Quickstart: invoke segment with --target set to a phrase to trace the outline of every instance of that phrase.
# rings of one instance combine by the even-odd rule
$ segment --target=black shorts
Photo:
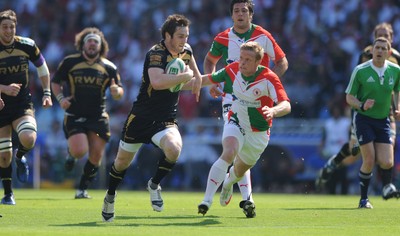
[[[390,120],[389,118],[381,119],[376,119],[357,113],[355,117],[356,134],[359,144],[362,145],[370,142],[385,143],[391,144],[393,140],[391,138],[391,133]]]
[[[27,116],[26,115],[30,116],[35,117],[35,111],[32,103],[25,103],[27,104],[22,104],[18,106],[14,107],[8,107],[6,103],[6,105],[3,110],[0,111],[0,128],[12,124],[12,122],[23,116]]]
[[[152,143],[151,138],[157,133],[165,129],[170,127],[174,127],[178,128],[177,121],[173,119],[169,121],[155,121],[143,118],[138,117],[132,114],[130,114],[127,119],[125,123],[122,131],[121,140],[127,143]]]
[[[65,136],[67,139],[71,136],[80,133],[86,133],[90,131],[97,133],[99,137],[103,139],[107,142],[110,138],[110,134],[109,117],[107,113],[103,113],[100,117],[80,117],[72,115],[65,115],[64,120],[63,128]]]

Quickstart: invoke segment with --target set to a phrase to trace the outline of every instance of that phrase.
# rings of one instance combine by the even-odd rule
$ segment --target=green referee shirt
[[[392,91],[398,92],[400,89],[400,68],[398,65],[386,60],[384,66],[380,68],[374,66],[371,59],[366,62],[356,66],[352,73],[349,84],[345,92],[356,97],[359,101],[364,102],[368,99],[374,99],[375,101],[374,106],[366,111],[357,110],[358,112],[369,117],[377,119],[383,119],[389,116],[392,96]]]

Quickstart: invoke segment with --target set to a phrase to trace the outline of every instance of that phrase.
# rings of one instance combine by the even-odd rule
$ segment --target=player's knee
[[[372,158],[364,158],[363,161],[363,165],[364,165],[371,168],[371,169],[373,168],[375,164],[375,160]]]
[[[1,151],[0,154],[0,168],[6,168],[10,165],[12,158],[12,147],[8,148],[10,149],[7,148]],[[0,147],[5,145],[2,143],[0,143]],[[11,146],[11,142],[10,140],[10,144]],[[1,145],[2,144],[4,145]]]
[[[114,161],[114,165],[116,170],[119,171],[123,171],[127,169],[130,165],[132,161],[132,158],[125,157],[117,155],[116,159]]]
[[[27,149],[32,149],[34,147],[36,140],[36,132],[32,132],[26,131],[28,132],[24,132],[19,135],[19,140],[22,146],[26,148]]]
[[[172,161],[176,161],[181,153],[182,145],[177,144],[173,144],[165,147],[163,151],[164,151],[164,153],[167,158],[168,159]]]
[[[37,133],[36,135],[37,129],[36,124],[34,121],[28,120],[23,120],[17,125],[16,130],[17,133],[20,141],[23,146],[28,149],[30,149],[34,147],[36,141]]]
[[[69,152],[72,157],[80,159],[80,158],[84,157],[87,152],[87,149],[82,147],[75,147],[77,148],[73,147],[75,148],[69,148]]]
[[[379,166],[383,169],[388,169],[392,168],[394,164],[393,160],[385,160],[381,161]]]
[[[101,156],[95,156],[97,157],[89,156],[89,160],[94,166],[99,167],[101,164]]]

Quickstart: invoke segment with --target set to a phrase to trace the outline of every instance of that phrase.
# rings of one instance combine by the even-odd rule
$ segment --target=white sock
[[[207,202],[212,203],[214,195],[223,181],[225,177],[228,168],[230,164],[225,161],[221,159],[216,160],[210,169],[207,182],[207,185],[204,198],[205,199],[202,200]]]
[[[227,174],[225,179],[223,183],[223,188],[227,189],[231,188],[233,184],[237,183],[241,178],[238,178],[234,172],[234,166],[232,166],[229,171],[229,174]]]
[[[246,171],[242,179],[238,181],[238,186],[240,190],[242,197],[243,200],[249,200],[253,202],[252,193],[252,189],[251,178],[250,169]]]

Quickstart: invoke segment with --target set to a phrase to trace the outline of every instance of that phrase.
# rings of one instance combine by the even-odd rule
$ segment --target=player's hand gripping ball
[[[165,70],[166,74],[173,74],[175,75],[184,72],[186,66],[184,62],[181,58],[176,58],[174,59],[168,63]],[[176,92],[180,91],[184,84],[185,83],[181,83],[168,89],[172,92]]]

